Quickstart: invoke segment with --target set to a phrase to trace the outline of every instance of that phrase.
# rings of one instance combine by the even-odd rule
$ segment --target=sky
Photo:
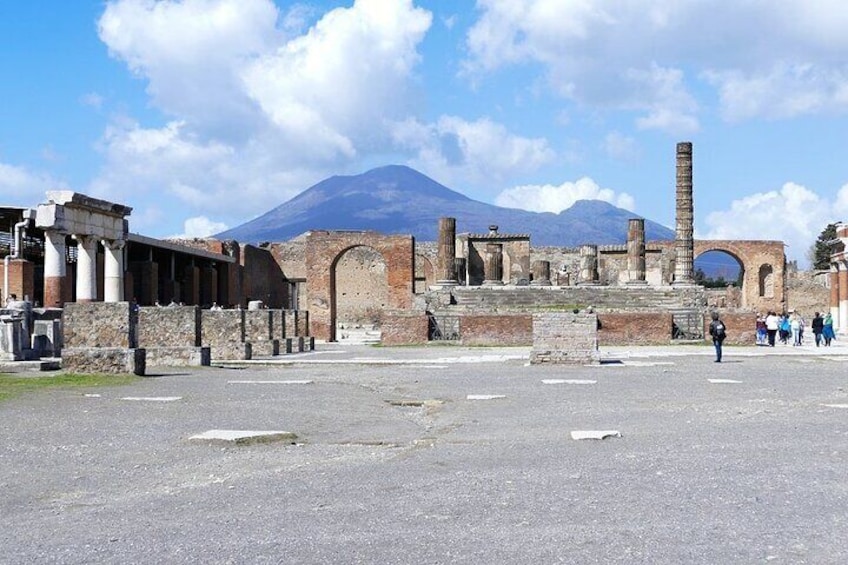
[[[45,200],[46,190],[72,190],[133,207],[130,230],[154,237],[205,236],[251,220],[329,176],[356,174],[386,164],[405,164],[476,200],[508,207],[557,212],[584,198],[601,199],[672,228],[675,224],[675,147],[680,140],[693,142],[695,238],[784,240],[788,258],[807,266],[810,246],[829,222],[848,220],[848,39],[848,4],[841,0],[403,0],[310,1],[234,0],[32,0],[0,2],[0,205],[32,206]]]

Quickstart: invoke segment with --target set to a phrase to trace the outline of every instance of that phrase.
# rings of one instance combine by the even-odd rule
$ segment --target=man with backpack
[[[709,334],[712,338],[716,353],[716,358],[715,362],[720,363],[722,358],[722,346],[723,342],[726,337],[726,328],[717,311],[713,311],[711,315],[712,319],[709,328]]]

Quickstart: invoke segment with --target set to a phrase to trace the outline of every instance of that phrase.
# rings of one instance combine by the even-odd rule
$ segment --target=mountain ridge
[[[641,216],[599,200],[579,200],[569,208],[558,213],[529,211],[495,206],[474,200],[441,184],[412,168],[402,165],[386,165],[355,175],[335,175],[317,183],[294,197],[252,220],[213,236],[250,243],[270,241],[287,241],[307,231],[322,230],[371,230],[389,234],[411,234],[419,241],[437,241],[438,218],[448,216],[456,218],[458,233],[487,233],[489,225],[498,225],[503,233],[528,233],[533,244],[541,246],[574,246],[584,244],[622,244],[626,242],[628,219]],[[646,241],[674,239],[673,230],[645,218]]]

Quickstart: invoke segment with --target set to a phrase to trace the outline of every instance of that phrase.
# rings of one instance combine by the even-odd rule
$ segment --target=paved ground
[[[317,352],[300,356],[298,364],[165,371],[127,387],[43,392],[0,403],[0,563],[848,563],[848,371],[848,348],[726,348],[726,363],[714,364],[710,347],[604,349],[609,362],[599,367],[528,367],[526,349],[319,347]],[[211,429],[293,431],[299,442],[224,446],[188,438]],[[619,430],[621,438],[574,441],[571,431]],[[493,400],[468,400],[469,395],[504,396]]]

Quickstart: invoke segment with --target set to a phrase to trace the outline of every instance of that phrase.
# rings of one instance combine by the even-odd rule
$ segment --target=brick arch
[[[415,276],[418,282],[419,288],[419,292],[422,292],[432,285],[436,284],[436,274],[434,265],[430,258],[420,253],[416,253],[416,271]]]
[[[744,272],[742,294],[742,307],[754,311],[782,311],[785,307],[785,264],[784,243],[780,241],[716,240],[695,240],[694,245],[694,258],[710,251],[720,251],[732,256],[739,262]],[[771,292],[761,293],[761,275],[769,272],[772,283]]]
[[[387,309],[407,309],[412,306],[414,287],[414,237],[407,235],[384,235],[374,232],[312,231],[306,238],[306,259],[307,309],[309,310],[310,332],[315,338],[330,341],[335,341],[335,321],[336,317],[334,291],[334,271],[339,260],[344,253],[355,247],[369,247],[381,254],[386,264],[388,289],[387,296]]]

